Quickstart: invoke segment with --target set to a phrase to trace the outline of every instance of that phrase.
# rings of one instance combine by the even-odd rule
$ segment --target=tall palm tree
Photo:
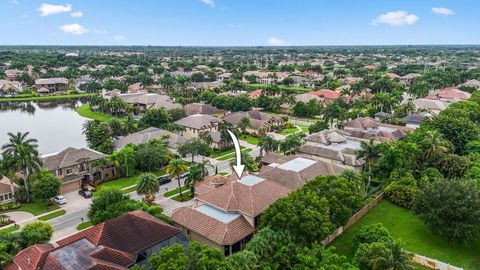
[[[198,164],[194,166],[191,166],[189,169],[189,173],[187,177],[186,182],[185,184],[189,186],[192,194],[194,194],[195,190],[195,183],[202,180],[204,176],[204,172],[202,164]]]
[[[245,152],[241,152],[241,164],[245,166],[245,170],[249,172],[253,172],[258,171],[258,167],[257,163],[254,158],[247,153]],[[236,165],[236,159],[233,159],[230,163],[230,164],[232,167]]]
[[[250,119],[247,117],[242,117],[237,125],[239,129],[241,129],[243,134],[245,134],[247,128],[252,127],[252,125]]]
[[[432,131],[427,131],[424,138],[425,143],[427,147],[424,152],[423,156],[425,160],[429,160],[434,156],[439,153],[444,153],[448,152],[449,141],[448,143],[448,141],[444,139],[442,134],[435,130],[430,130]]]
[[[179,159],[172,159],[166,167],[165,170],[169,175],[173,177],[177,177],[178,186],[180,191],[180,197],[183,197],[181,188],[180,175],[188,170],[188,167],[183,160]]]
[[[137,189],[137,193],[141,195],[145,195],[144,199],[147,203],[151,205],[155,200],[155,195],[159,190],[160,186],[156,176],[152,173],[143,173],[138,176],[139,181],[136,188]]]
[[[27,201],[30,201],[30,198],[28,182],[28,178],[30,174],[39,170],[42,166],[42,162],[39,157],[37,140],[32,138],[28,138],[29,132],[24,133],[18,132],[15,134],[8,132],[9,139],[9,143],[2,145],[3,155],[8,157],[12,161],[12,165],[15,170],[24,172],[23,173],[24,184],[27,192]]]
[[[402,249],[402,243],[399,241],[393,241],[389,243],[388,242],[387,247],[384,251],[379,253],[375,259],[371,263],[373,270],[408,270],[415,269],[413,266],[408,253]]]
[[[279,142],[272,137],[267,135],[265,136],[260,137],[258,145],[260,148],[260,156],[263,156],[263,152],[274,151],[276,151],[277,150],[279,146]]]
[[[365,188],[365,193],[367,194],[371,182],[372,170],[373,163],[377,161],[381,156],[381,149],[379,144],[376,144],[372,138],[368,143],[363,141],[362,140],[360,149],[356,151],[356,157],[359,158],[363,158],[367,167],[368,171],[368,180],[367,184]]]

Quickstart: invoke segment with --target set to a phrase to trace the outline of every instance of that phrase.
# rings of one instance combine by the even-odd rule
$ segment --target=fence
[[[351,226],[357,222],[359,220],[375,206],[380,202],[383,200],[383,193],[382,193],[370,202],[364,207],[352,216],[344,225],[339,227],[335,230],[320,243],[323,245],[327,245],[333,241],[334,239],[340,235]]]
[[[463,270],[463,268],[456,267],[440,261],[416,254],[413,254],[412,261],[416,262],[416,263],[421,265],[432,269],[445,270]]]

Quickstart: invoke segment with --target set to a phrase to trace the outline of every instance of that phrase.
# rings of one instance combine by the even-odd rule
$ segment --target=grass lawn
[[[259,138],[255,137],[251,135],[240,135],[239,138],[239,140],[241,140],[245,141],[250,144],[254,145],[258,145],[259,141]]]
[[[230,149],[221,151],[217,150],[214,150],[211,156],[209,157],[214,158],[220,157],[222,156],[236,152],[234,148]],[[245,148],[244,146],[240,146],[242,150],[243,149]]]
[[[181,188],[177,188],[164,193],[164,197],[169,197],[173,195],[177,194],[181,191],[180,190],[183,192],[187,190],[189,190],[189,188],[185,186],[181,186]]]
[[[86,221],[82,223],[81,223],[78,225],[77,225],[76,229],[78,230],[82,230],[92,226],[93,225],[90,221]]]
[[[88,103],[87,103],[77,107],[76,111],[79,115],[83,117],[88,118],[95,120],[104,121],[108,121],[114,117],[111,116],[107,114],[100,112],[92,111],[90,108]],[[118,119],[122,120],[126,118],[119,117]]]
[[[136,189],[137,187],[135,186],[130,187],[125,189],[122,189],[122,191],[124,194],[128,194],[137,190]]]
[[[309,131],[309,127],[304,125],[296,125],[303,131],[301,132],[308,133]]]
[[[222,176],[226,176],[231,175],[229,173],[225,172],[221,172],[218,174]]]
[[[101,189],[108,188],[116,189],[120,189],[128,187],[134,185],[138,182],[138,178],[139,174],[129,177],[125,178],[121,178],[116,180],[109,181],[101,184],[97,187],[97,191]],[[165,175],[165,170],[161,170],[153,173],[157,176]]]
[[[37,218],[40,220],[45,221],[64,215],[65,215],[66,211],[62,209],[61,210],[53,212],[53,213]]]
[[[44,213],[59,209],[59,207],[57,204],[53,204],[49,201],[48,200],[44,201],[36,201],[29,203],[22,203],[22,205],[18,208],[10,210],[9,212],[18,211],[23,211],[28,212],[36,216]]]
[[[277,85],[280,89],[291,90],[304,92],[313,91],[313,89],[312,88],[298,87],[282,85]],[[247,86],[251,86],[250,87],[263,89],[268,87],[270,85],[264,84],[247,84]]]
[[[86,97],[91,95],[93,94],[87,93],[81,93],[77,94],[69,94],[59,95],[43,96],[23,95],[16,97],[14,97],[0,98],[0,102],[22,101],[42,101],[49,100],[66,99],[77,98]]]
[[[184,202],[192,199],[193,198],[191,194],[191,192],[187,192],[182,194],[184,196],[180,196],[180,194],[177,195],[173,197],[171,197],[171,199],[179,202]]]
[[[236,157],[236,154],[234,153],[227,155],[217,159],[223,161],[225,160],[228,160]],[[247,153],[252,151],[252,149],[248,148],[245,149],[241,151],[244,153]]]
[[[336,247],[338,253],[346,256],[351,259],[354,255],[353,244],[353,237],[363,225],[378,223],[382,223],[390,232],[395,239],[401,238],[405,244],[404,248],[409,251],[435,259],[460,267],[471,270],[480,269],[480,240],[478,240],[467,247],[457,245],[447,240],[437,237],[428,231],[425,224],[409,210],[394,205],[387,201],[383,201],[362,218],[361,220],[351,227],[342,235],[333,241],[332,245]]]
[[[17,225],[12,226],[5,229],[0,230],[0,234],[5,234],[13,232],[19,229],[20,227],[21,226],[17,224]]]
[[[281,135],[289,135],[295,133],[299,131],[297,127],[292,127],[294,128],[289,128],[285,129],[280,132]]]

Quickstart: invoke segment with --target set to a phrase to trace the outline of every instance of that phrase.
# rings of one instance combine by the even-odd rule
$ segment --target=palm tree
[[[241,164],[245,166],[245,170],[249,172],[254,172],[258,170],[258,166],[257,163],[254,158],[247,153],[245,152],[241,152]],[[230,163],[230,164],[232,167],[236,165],[236,159],[233,159]]]
[[[388,247],[384,251],[379,253],[375,259],[371,262],[372,270],[406,270],[415,269],[412,264],[410,259],[410,255],[402,249],[402,243],[399,241],[393,241],[388,243],[386,247]]]
[[[29,132],[24,133],[18,132],[15,134],[8,132],[9,139],[9,143],[3,145],[2,148],[4,157],[8,157],[12,161],[12,165],[15,170],[22,171],[23,173],[24,184],[27,192],[27,201],[30,201],[30,197],[28,183],[28,178],[31,173],[38,171],[41,167],[42,163],[39,157],[37,139],[28,138]]]
[[[294,155],[296,151],[296,148],[302,145],[302,137],[305,136],[303,133],[301,134],[293,134],[288,136],[280,143],[280,147],[284,154],[288,153],[286,152],[292,152]]]
[[[8,157],[9,156],[5,155],[0,159],[0,180],[4,177],[5,177],[11,173],[9,164],[11,163],[8,159]],[[13,177],[9,177],[10,183],[11,193],[14,194],[14,188]]]
[[[355,188],[357,193],[358,193],[362,190],[364,190],[364,187],[363,182],[361,177],[355,170],[348,168],[346,169],[345,169],[341,172],[340,176],[346,179],[350,182],[356,183],[355,184]]]
[[[159,190],[160,186],[156,176],[152,173],[143,173],[138,176],[139,181],[136,188],[137,188],[137,193],[141,195],[145,195],[144,199],[147,204],[152,204],[155,200],[155,195]]]
[[[242,117],[237,125],[238,128],[241,129],[243,134],[246,134],[246,129],[253,126],[252,125],[250,119],[247,117]]]
[[[188,176],[187,177],[186,182],[185,184],[189,186],[190,186],[191,193],[194,194],[195,190],[195,183],[202,180],[204,176],[204,172],[203,167],[201,164],[196,164],[198,165],[192,166],[190,167]]]
[[[361,142],[361,146],[359,150],[356,151],[356,157],[359,158],[363,158],[368,169],[368,180],[367,184],[365,188],[365,193],[367,194],[371,182],[372,170],[373,163],[377,161],[380,158],[381,154],[381,149],[379,144],[376,144],[372,138],[368,143],[363,141]]]
[[[173,177],[177,177],[178,186],[180,191],[180,197],[183,197],[181,188],[180,175],[188,170],[188,166],[182,160],[178,159],[172,159],[166,167],[165,170],[169,175]]]
[[[437,154],[440,153],[444,153],[448,152],[448,150],[449,142],[443,138],[443,135],[439,133],[439,132],[435,130],[430,130],[432,131],[427,131],[424,138],[425,144],[427,145],[427,149],[425,149],[423,156],[425,160],[429,160]]]
[[[263,136],[261,137],[260,137],[258,145],[260,148],[260,156],[263,156],[263,151],[267,152],[270,151],[275,151],[277,150],[279,146],[279,142],[272,137],[270,136]]]

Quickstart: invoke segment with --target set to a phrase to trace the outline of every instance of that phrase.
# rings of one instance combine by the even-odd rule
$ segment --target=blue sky
[[[476,0],[261,0],[67,0],[63,1],[11,0],[0,0],[1,45],[116,45],[251,46],[274,45],[371,45],[412,44],[480,44],[478,11],[480,10],[480,1]]]

